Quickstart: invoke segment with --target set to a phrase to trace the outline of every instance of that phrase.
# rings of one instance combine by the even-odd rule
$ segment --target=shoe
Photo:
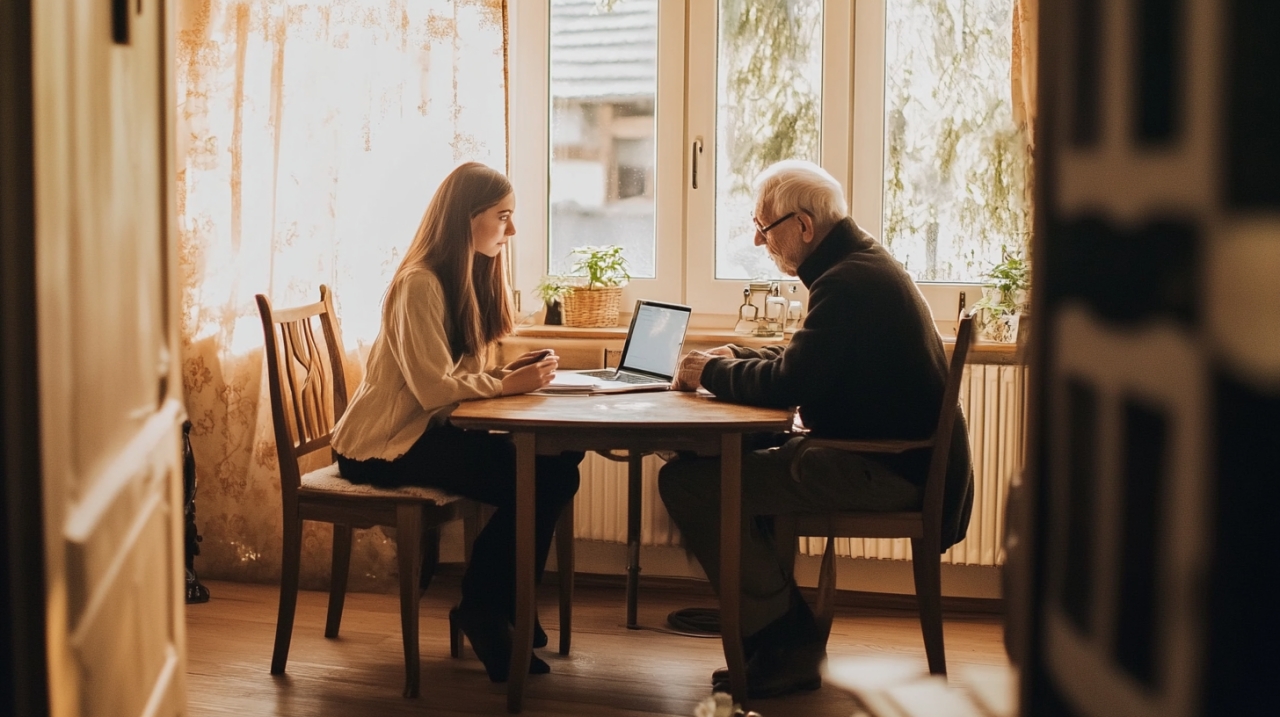
[[[821,685],[820,667],[825,657],[826,638],[818,629],[814,615],[797,588],[792,585],[790,607],[786,613],[743,640],[744,656],[747,662],[748,696],[754,698],[776,697],[796,691],[818,689]],[[731,691],[730,670],[726,667],[714,671],[712,677],[713,691]]]
[[[533,642],[532,644],[534,648],[543,648],[547,646],[549,641],[547,634],[541,625],[539,620],[535,614]]]
[[[770,634],[763,630],[744,639],[743,644],[744,659],[748,665],[761,644],[761,637]],[[712,683],[713,687],[719,684],[726,684],[730,682],[730,669],[726,666],[713,671],[712,678]]]
[[[461,646],[460,633],[465,634],[474,651],[483,664],[492,682],[504,682],[508,680],[512,648],[510,625],[502,615],[482,610],[458,607],[451,610],[449,614],[451,633],[451,654],[455,657],[460,656]],[[529,674],[548,674],[551,670],[549,664],[535,655],[530,655]]]
[[[534,631],[532,646],[535,648],[543,648],[547,646],[549,642],[547,634],[541,625],[538,617],[535,612]],[[514,621],[510,620],[512,627],[514,630]]]
[[[826,656],[825,645],[818,643],[809,643],[800,645],[768,646],[761,648],[747,665],[748,696],[753,699],[762,699],[778,697],[800,691],[817,690],[821,685],[821,665]],[[732,687],[726,671],[725,680],[713,684],[713,692],[732,692]]]

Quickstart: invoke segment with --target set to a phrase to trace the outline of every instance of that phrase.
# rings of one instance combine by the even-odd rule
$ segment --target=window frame
[[[639,297],[690,304],[695,310],[694,326],[730,326],[741,300],[742,281],[714,279],[715,241],[698,238],[714,236],[715,188],[717,3],[703,0],[662,0],[658,9],[657,91],[655,102],[655,279],[633,279],[623,290],[624,314]],[[886,0],[823,0],[823,56],[820,164],[842,183],[853,218],[878,240],[882,234],[884,163],[884,60]],[[522,316],[541,308],[534,289],[547,270],[550,125],[550,0],[524,0],[509,5],[509,117],[509,174],[518,195],[517,236],[509,249],[515,290],[520,293]],[[981,283],[916,282],[942,331],[954,330],[962,292],[970,306],[981,296]],[[783,281],[785,297],[807,301],[807,294],[798,280]],[[697,190],[690,183],[696,143],[700,143]]]

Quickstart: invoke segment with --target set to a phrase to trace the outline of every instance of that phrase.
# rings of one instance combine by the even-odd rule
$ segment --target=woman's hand
[[[724,345],[707,350],[705,353],[711,356],[716,357],[734,358],[735,355],[731,346],[727,345]]]
[[[537,390],[547,385],[551,380],[558,366],[558,357],[551,354],[541,360],[523,366],[507,373],[502,379],[502,395],[515,395]],[[526,359],[527,354],[514,361],[511,365]]]
[[[555,356],[553,349],[537,349],[539,350],[530,351],[523,354],[502,368],[504,372],[510,372],[538,362],[550,356]]]

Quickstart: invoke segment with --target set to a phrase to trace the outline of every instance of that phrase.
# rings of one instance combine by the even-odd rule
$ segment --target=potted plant
[[[980,333],[986,339],[999,342],[1012,342],[1016,340],[1020,317],[1027,307],[1030,278],[1030,264],[1019,251],[1011,252],[1002,247],[1002,261],[992,267],[986,274],[987,281],[984,285],[983,297],[974,305],[975,322]]]
[[[622,246],[616,245],[578,247],[572,250],[577,259],[571,270],[571,275],[586,281],[582,284],[574,286],[563,296],[564,324],[568,326],[585,327],[604,327],[617,326],[622,287],[630,278]]]
[[[573,287],[569,278],[557,275],[545,275],[535,289],[535,293],[541,298],[546,308],[544,323],[548,325],[562,325],[562,302],[564,297]]]

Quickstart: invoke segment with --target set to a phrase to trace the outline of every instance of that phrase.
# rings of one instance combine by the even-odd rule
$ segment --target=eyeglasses
[[[759,234],[767,236],[767,233],[789,219],[795,217],[797,212],[792,211],[766,226],[762,227],[753,215],[752,217],[752,221],[756,229]]]

